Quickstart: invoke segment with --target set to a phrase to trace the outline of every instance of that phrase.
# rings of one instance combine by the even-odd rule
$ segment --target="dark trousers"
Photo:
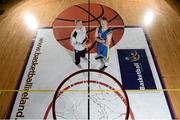
[[[81,51],[75,50],[75,63],[77,66],[80,62],[80,57],[85,57],[86,51],[86,49],[85,49]]]

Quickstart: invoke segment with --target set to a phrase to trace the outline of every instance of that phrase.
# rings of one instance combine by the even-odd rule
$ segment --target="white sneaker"
[[[105,65],[99,68],[100,71],[105,71],[105,70],[108,66]]]
[[[81,69],[82,67],[80,63],[76,66]]]
[[[103,59],[103,62],[105,66],[108,66],[109,62],[109,60],[107,60]]]

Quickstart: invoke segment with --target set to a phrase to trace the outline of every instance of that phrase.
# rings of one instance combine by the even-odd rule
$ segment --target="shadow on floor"
[[[165,0],[178,14],[180,17],[180,0]]]

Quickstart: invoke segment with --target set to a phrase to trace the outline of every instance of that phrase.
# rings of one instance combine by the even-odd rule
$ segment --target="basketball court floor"
[[[0,98],[0,118],[21,119],[118,119],[129,119],[133,120],[146,119],[171,120],[180,118],[180,88],[179,63],[180,57],[178,53],[180,50],[180,34],[178,34],[180,30],[180,20],[177,1],[172,2],[164,0],[149,0],[145,1],[137,0],[129,0],[125,1],[117,0],[81,0],[77,1],[69,0],[46,0],[42,1],[22,1],[18,2],[14,1],[2,4],[2,8],[6,11],[0,16],[1,46],[1,62],[0,67],[1,71]],[[98,70],[102,65],[102,60],[95,60],[97,45],[94,37],[96,28],[100,25],[100,21],[102,17],[107,17],[108,25],[112,31],[112,39],[109,52],[110,56],[108,67],[103,71]],[[87,60],[81,59],[81,68],[75,65],[74,61],[74,50],[70,42],[70,36],[75,26],[74,20],[80,19],[86,28],[88,37],[92,43],[86,54]]]

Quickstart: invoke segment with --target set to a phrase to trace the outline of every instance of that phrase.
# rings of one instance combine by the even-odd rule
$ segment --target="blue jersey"
[[[97,42],[97,52],[100,56],[101,55],[106,59],[110,58],[109,57],[109,48],[101,43]],[[110,28],[109,27],[106,31],[102,31],[102,27],[100,26],[98,30],[98,37],[101,41],[101,39],[106,41],[108,34],[112,32]]]
[[[106,31],[102,31],[102,26],[100,26],[98,30],[98,37],[101,39],[106,40],[107,38],[107,36],[110,32],[111,34],[111,29],[109,27]]]

